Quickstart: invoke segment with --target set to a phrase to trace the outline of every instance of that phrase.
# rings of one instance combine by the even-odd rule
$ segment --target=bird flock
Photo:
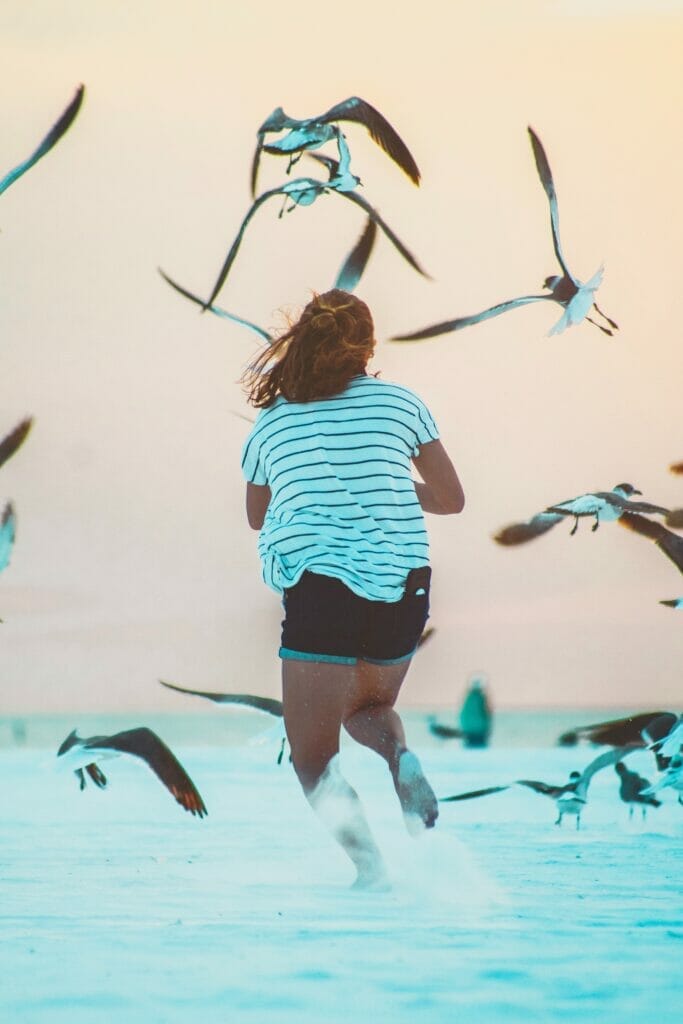
[[[429,275],[418,260],[359,190],[362,179],[352,171],[350,150],[343,128],[345,122],[364,126],[372,140],[416,186],[420,184],[420,171],[407,146],[386,118],[374,106],[354,95],[316,116],[296,120],[278,107],[259,125],[250,174],[251,201],[207,298],[203,299],[159,270],[168,285],[201,309],[251,330],[267,343],[274,341],[271,333],[215,303],[226,284],[251,220],[270,199],[281,198],[278,219],[302,207],[311,206],[325,195],[337,195],[363,211],[366,222],[358,239],[343,261],[332,286],[353,291],[362,277],[375,246],[378,228],[413,270],[428,279]],[[620,779],[619,796],[630,808],[659,807],[661,791],[673,788],[683,806],[683,719],[670,712],[655,712],[579,728],[559,738],[563,745],[583,740],[612,746],[560,785],[525,778],[443,798],[444,802],[459,802],[522,786],[556,801],[558,826],[566,814],[574,815],[578,829],[592,779],[597,772],[612,764]],[[571,535],[576,533],[580,518],[593,519],[592,530],[613,521],[652,541],[683,573],[683,539],[672,531],[683,528],[683,511],[633,499],[642,493],[629,483],[620,483],[608,491],[591,492],[550,505],[529,519],[503,527],[493,538],[500,546],[519,546],[542,535],[565,519],[574,519]],[[611,337],[619,326],[598,307],[595,296],[603,276],[602,266],[584,283],[568,268],[561,245],[557,196],[548,158],[537,132],[527,128],[537,172],[549,204],[552,245],[561,272],[544,278],[545,293],[524,295],[497,303],[476,314],[458,317],[391,338],[395,341],[420,341],[466,328],[530,303],[551,301],[562,308],[561,318],[547,332],[553,336],[585,320]],[[81,738],[74,729],[58,748],[58,761],[74,770],[82,790],[88,778],[100,790],[108,785],[100,762],[123,754],[144,761],[184,809],[202,819],[208,811],[195,785],[173,753],[151,729],[140,727],[110,735]],[[85,96],[82,86],[31,155],[0,177],[0,195],[15,183],[54,147],[74,122]],[[272,715],[282,723],[282,702],[245,693],[226,694],[190,689],[164,682],[169,689],[200,696],[218,703],[247,706]],[[0,507],[0,572],[8,566],[16,535],[16,513],[9,498]],[[263,157],[287,158],[284,182],[257,195],[259,171]],[[638,748],[653,751],[659,776],[654,784],[628,769],[623,760]],[[18,451],[32,429],[33,417],[27,416],[0,441],[0,467]],[[290,172],[305,157],[315,162],[324,175],[292,177]],[[660,603],[675,609],[683,609],[683,598],[664,599]],[[683,461],[670,465],[671,472],[683,475]],[[326,145],[335,146],[335,155],[317,151]],[[283,731],[278,761],[282,760],[286,742]]]

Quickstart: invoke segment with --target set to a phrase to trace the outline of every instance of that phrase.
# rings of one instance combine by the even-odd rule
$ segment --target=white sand
[[[395,882],[391,894],[351,894],[352,868],[324,833],[301,796],[289,765],[276,766],[274,747],[176,749],[207,803],[210,817],[200,821],[183,812],[143,765],[121,759],[108,764],[109,790],[79,792],[74,776],[55,772],[53,755],[39,749],[0,753],[2,819],[0,931],[0,1018],[17,1024],[68,1024],[192,1022],[406,1022],[610,1022],[676,1020],[680,1012],[683,941],[683,810],[667,792],[664,807],[630,823],[611,768],[594,779],[580,833],[570,819],[558,829],[552,801],[520,788],[463,804],[442,804],[438,828],[418,841],[407,838],[388,776],[374,756],[349,744],[341,756],[344,769],[363,797]],[[440,796],[529,776],[559,783],[593,757],[589,749],[464,751],[448,745],[418,752]],[[638,752],[631,766],[652,777],[651,756]]]

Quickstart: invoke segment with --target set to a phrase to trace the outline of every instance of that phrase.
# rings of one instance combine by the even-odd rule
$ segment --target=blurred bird
[[[74,729],[57,750],[57,758],[64,758],[64,764],[72,767],[79,780],[81,791],[86,787],[85,771],[98,788],[106,788],[107,778],[98,766],[99,762],[124,754],[144,760],[184,809],[201,818],[208,813],[199,793],[183,767],[163,741],[151,729],[140,727],[110,735],[81,738]]]
[[[80,84],[73,99],[39,145],[28,158],[16,166],[0,179],[0,195],[19,178],[37,163],[59,140],[65,133],[73,122],[81,106],[84,94],[84,86]]]
[[[438,722],[435,715],[430,714],[427,719],[427,724],[431,734],[440,739],[462,738],[463,734],[461,729]]]
[[[673,599],[664,599],[659,602],[663,605],[676,609],[683,609],[683,597],[679,598]]]
[[[653,795],[665,788],[670,787],[677,791],[678,795],[677,799],[679,804],[683,805],[683,753],[679,752],[672,757],[661,778],[647,789],[642,792],[644,796]]]
[[[12,501],[7,501],[4,505],[0,519],[0,573],[4,570],[9,563],[16,536],[16,515]],[[9,460],[24,442],[31,428],[33,421],[32,417],[26,417],[15,426],[0,442],[0,467]]]
[[[622,760],[615,763],[615,770],[620,777],[619,793],[621,800],[629,806],[629,819],[633,818],[634,805],[638,804],[641,808],[642,819],[645,820],[648,806],[660,807],[662,802],[652,796],[644,795],[652,783],[637,773],[628,769]]]
[[[461,329],[499,315],[519,306],[539,301],[553,301],[563,307],[563,313],[560,319],[548,332],[548,336],[555,335],[585,319],[610,337],[619,326],[601,311],[595,301],[595,294],[602,280],[603,272],[602,266],[587,282],[582,282],[571,273],[565,261],[560,242],[557,198],[550,168],[544,149],[536,133],[529,126],[528,131],[539,176],[549,202],[553,245],[556,256],[563,274],[547,276],[543,283],[550,293],[523,296],[502,302],[474,315],[442,322],[414,332],[395,336],[390,340],[399,341],[421,340]],[[610,326],[606,327],[587,315],[592,307]]]
[[[16,427],[0,441],[0,467],[19,449],[25,440],[30,430],[33,423],[33,417],[26,417],[18,423]]]
[[[646,502],[628,501],[632,495],[642,493],[629,483],[620,483],[609,492],[598,492],[590,493],[550,506],[543,512],[524,522],[516,523],[504,528],[493,537],[500,544],[508,546],[523,543],[545,533],[568,516],[575,519],[570,535],[576,532],[580,517],[593,517],[595,521],[591,530],[596,530],[601,522],[611,522],[620,518],[626,511],[665,515],[669,510]]]
[[[339,136],[338,121],[361,123],[368,131],[371,137],[404,171],[415,184],[419,184],[420,174],[414,159],[403,141],[393,127],[377,109],[359,97],[353,96],[337,104],[324,113],[315,117],[298,120],[287,115],[281,107],[276,108],[262,124],[257,133],[257,145],[252,162],[251,175],[251,193],[255,196],[260,157],[262,150],[274,155],[289,155],[287,173],[305,151],[315,149]],[[287,131],[282,138],[265,145],[266,134]]]
[[[219,704],[230,705],[239,705],[268,714],[280,720],[281,732],[281,742],[277,761],[279,765],[282,761],[286,744],[286,737],[284,733],[283,710],[282,701],[272,698],[263,697],[255,695],[242,693],[224,693],[212,691],[200,691],[179,686],[159,679],[160,684],[169,689],[182,693],[199,696]]]
[[[683,529],[683,508],[675,509],[670,511],[665,518],[666,525],[673,529],[677,529],[678,530]]]
[[[339,179],[334,177],[324,181],[307,177],[293,179],[278,187],[266,191],[256,198],[244,219],[227,255],[211,294],[204,304],[207,309],[213,304],[227,277],[239,249],[245,229],[258,208],[272,196],[281,195],[293,201],[287,212],[291,212],[297,205],[307,206],[311,204],[321,195],[333,192],[359,205],[385,234],[404,258],[416,271],[424,276],[428,276],[414,257],[372,206],[368,202],[349,187],[350,181],[348,173],[343,173]],[[279,217],[284,213],[284,207],[280,211]]]
[[[4,507],[0,521],[0,573],[6,568],[10,560],[16,534],[16,518],[13,506],[11,502],[7,502]]]
[[[673,464],[669,467],[671,472],[675,474],[683,474],[683,462],[679,462]]]
[[[620,519],[620,525],[653,541],[660,550],[675,564],[679,571],[683,573],[683,538],[668,530],[661,524],[643,516],[631,513],[627,508],[624,515]]]
[[[559,826],[564,816],[568,814],[576,816],[576,828],[580,829],[580,816],[587,802],[588,788],[593,777],[599,770],[619,760],[634,748],[626,746],[619,749],[606,751],[597,757],[580,773],[576,771],[571,772],[567,783],[559,786],[536,780],[517,780],[507,784],[441,798],[441,802],[450,802],[461,801],[488,795],[506,790],[515,785],[525,786],[542,795],[547,796],[555,801],[558,813],[555,824]]]
[[[617,719],[580,726],[561,735],[558,740],[559,745],[572,745],[583,739],[598,745],[604,744],[616,747],[628,747],[634,749],[649,749],[654,753],[658,768],[661,772],[668,766],[671,754],[677,751],[679,743],[683,743],[683,717],[668,711],[649,711]]]

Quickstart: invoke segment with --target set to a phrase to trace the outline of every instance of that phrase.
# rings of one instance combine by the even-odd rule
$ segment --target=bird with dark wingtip
[[[66,132],[76,117],[83,101],[84,87],[81,83],[76,91],[75,96],[49,131],[29,157],[14,167],[0,179],[0,195],[36,164],[41,158],[47,154]]]
[[[376,237],[376,223],[368,216],[366,225],[354,246],[344,261],[332,286],[352,293],[357,285],[364,271],[373,249]],[[180,285],[166,274],[162,269],[158,268],[160,274],[173,289],[195,304],[218,317],[235,323],[248,329],[271,345],[275,337],[255,323],[214,305],[206,306],[205,301]]]
[[[582,772],[572,771],[567,782],[563,785],[556,785],[537,780],[521,779],[506,784],[440,798],[440,802],[457,802],[481,797],[504,791],[518,785],[526,787],[541,795],[549,797],[555,801],[558,814],[555,824],[560,826],[565,815],[574,815],[576,819],[576,828],[580,829],[580,820],[582,812],[587,802],[589,785],[594,775],[603,768],[620,760],[636,747],[625,746],[619,749],[606,751],[594,759]]]
[[[86,774],[98,788],[105,788],[107,784],[106,776],[99,767],[100,762],[124,754],[143,760],[184,809],[201,818],[208,813],[202,798],[186,771],[165,743],[148,727],[138,727],[108,736],[79,737],[76,730],[72,731],[58,748],[57,757],[63,759],[61,763],[73,769],[82,790],[86,787]]]
[[[285,155],[289,157],[287,174],[304,152],[316,149],[339,136],[338,121],[353,122],[363,125],[368,131],[371,137],[398,165],[417,186],[420,180],[420,173],[416,163],[404,142],[386,118],[374,107],[359,97],[353,96],[335,105],[323,114],[299,120],[288,116],[281,107],[276,108],[262,124],[257,133],[257,145],[252,162],[251,175],[251,193],[255,196],[260,159],[262,151],[275,155]],[[265,144],[266,135],[280,132],[287,132],[281,139]]]
[[[310,206],[319,196],[332,193],[345,198],[357,205],[368,215],[383,232],[406,261],[419,273],[425,277],[429,276],[412,254],[369,202],[354,190],[361,180],[350,172],[348,150],[340,134],[339,139],[342,155],[336,165],[336,173],[325,181],[309,177],[303,177],[292,179],[282,185],[265,191],[254,200],[241,225],[228,253],[209,297],[203,305],[206,310],[212,305],[224,284],[240,247],[245,230],[254,215],[263,203],[277,195],[283,196],[285,205],[280,208],[280,218],[285,211],[287,199],[293,202],[286,212],[290,212],[298,206]]]
[[[517,307],[540,301],[552,301],[564,308],[561,318],[548,332],[548,336],[559,334],[567,328],[578,324],[585,319],[610,337],[619,326],[602,312],[595,301],[595,294],[602,280],[603,270],[601,266],[587,282],[580,281],[568,268],[562,251],[559,230],[559,216],[556,192],[548,160],[540,139],[530,126],[528,131],[539,176],[549,203],[553,248],[563,274],[547,276],[543,283],[548,293],[522,296],[496,304],[479,313],[446,321],[413,332],[392,336],[392,341],[411,341],[422,340],[458,330],[497,316]],[[595,310],[609,326],[604,326],[588,315],[591,309]]]
[[[666,788],[673,788],[678,794],[677,801],[683,807],[683,745],[677,753],[672,756],[667,766],[659,779],[647,789],[643,791],[643,796],[651,796]]]
[[[574,745],[583,740],[598,745],[608,745],[616,747],[630,746],[634,749],[649,749],[654,754],[658,770],[663,771],[669,764],[672,754],[676,752],[683,741],[683,717],[673,712],[656,710],[639,713],[621,718],[583,725],[562,733],[558,740],[558,745]]]
[[[559,523],[569,517],[575,519],[570,535],[574,535],[578,527],[579,519],[587,517],[595,519],[591,530],[596,530],[601,522],[614,522],[626,513],[641,513],[666,515],[669,509],[646,502],[630,501],[632,495],[642,493],[629,483],[620,483],[608,492],[589,492],[572,499],[549,506],[542,512],[525,521],[512,524],[500,530],[494,537],[498,544],[509,546],[521,544],[544,534]]]

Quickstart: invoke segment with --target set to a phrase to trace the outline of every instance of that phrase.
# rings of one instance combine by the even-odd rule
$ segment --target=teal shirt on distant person
[[[365,375],[354,377],[343,392],[330,398],[303,403],[290,403],[281,397],[261,411],[243,447],[242,468],[247,482],[271,487],[271,498],[257,543],[265,582],[279,593],[295,585],[305,570],[338,578],[360,597],[389,602],[401,600],[408,571],[429,563],[429,549],[423,514],[411,474],[411,458],[419,454],[420,446],[438,438],[438,430],[425,404],[408,388]]]

